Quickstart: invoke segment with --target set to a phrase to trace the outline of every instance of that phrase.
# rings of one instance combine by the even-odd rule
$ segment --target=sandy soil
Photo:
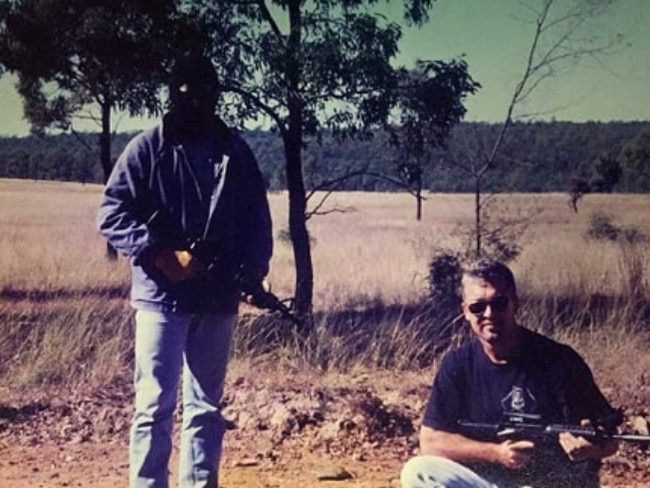
[[[228,385],[223,414],[229,422],[222,461],[221,488],[399,488],[398,476],[401,465],[414,451],[417,425],[428,385],[423,383],[393,384],[393,388],[372,389],[365,380],[349,386],[306,384],[280,387],[238,378]],[[0,387],[0,488],[57,488],[64,487],[109,488],[126,486],[128,478],[127,444],[132,398],[129,384],[125,381],[105,386],[99,391],[73,394],[64,391],[44,394],[39,398],[14,398]],[[627,445],[607,462],[603,471],[603,488],[650,488],[650,450]],[[175,486],[176,456],[175,451],[170,468],[171,486]]]
[[[377,457],[366,461],[355,460],[351,458],[333,459],[315,453],[295,453],[283,456],[275,461],[259,461],[246,457],[244,452],[232,449],[224,455],[221,479],[221,488],[331,488],[335,487],[374,488],[399,488],[397,478],[401,461],[396,459],[381,458]],[[126,486],[128,477],[126,446],[115,444],[84,443],[80,444],[6,447],[0,451],[0,488],[32,487],[39,488],[81,487],[94,488],[112,488]],[[650,481],[642,481],[643,476],[622,477],[604,473],[603,488],[650,488]],[[350,479],[332,480],[320,480],[322,476],[337,477],[348,474]],[[173,467],[171,475],[172,485],[176,474]]]
[[[93,444],[57,446],[48,445],[31,448],[22,446],[7,448],[0,451],[0,488],[28,487],[48,488],[73,487],[110,488],[126,486],[128,478],[126,446]],[[399,469],[399,462],[386,460],[382,462],[362,462],[349,459],[334,461],[315,455],[299,455],[283,458],[275,462],[249,459],[234,452],[224,455],[220,486],[227,488],[269,488],[273,487],[296,488],[318,487],[323,488],[338,486],[373,488],[388,488],[397,487],[396,475]],[[338,476],[343,468],[353,478],[346,480],[318,480],[321,475]],[[172,468],[171,479],[173,483],[176,473]],[[176,466],[173,458],[172,466]]]

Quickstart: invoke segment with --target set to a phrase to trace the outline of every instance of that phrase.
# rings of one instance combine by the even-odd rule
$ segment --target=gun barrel
[[[487,432],[492,432],[499,438],[509,438],[514,436],[537,437],[543,436],[547,437],[556,436],[563,432],[568,432],[576,436],[583,437],[587,439],[608,440],[608,439],[645,445],[650,445],[650,436],[631,434],[620,434],[604,432],[592,427],[571,425],[554,424],[548,425],[525,423],[513,423],[491,424],[463,421],[459,421],[458,424],[463,429]]]
[[[650,444],[650,436],[633,434],[621,434],[604,432],[592,427],[575,426],[565,425],[552,425],[545,428],[550,432],[554,433],[569,432],[574,435],[587,438],[608,439],[641,444]]]
[[[641,444],[645,444],[650,445],[650,436],[641,435],[627,434],[616,434],[611,436],[613,439],[621,441],[634,443]]]

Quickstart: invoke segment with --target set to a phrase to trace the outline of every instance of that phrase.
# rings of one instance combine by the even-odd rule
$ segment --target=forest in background
[[[538,192],[567,191],[576,179],[588,182],[608,177],[604,173],[618,167],[621,174],[613,188],[606,189],[621,192],[650,192],[650,162],[647,158],[639,162],[639,154],[647,154],[650,149],[645,147],[650,131],[650,122],[595,122],[577,123],[552,121],[513,124],[509,129],[496,166],[487,173],[481,182],[483,190],[510,192]],[[405,180],[400,180],[399,167],[405,162],[400,150],[389,145],[387,136],[380,134],[371,139],[339,141],[327,139],[319,143],[313,141],[305,148],[305,178],[307,188],[353,191],[396,191],[404,189]],[[98,153],[98,134],[82,133],[23,137],[0,137],[0,177],[102,183],[102,173]],[[432,150],[426,159],[421,161],[423,188],[437,192],[473,192],[475,181],[462,169],[464,161],[484,156],[498,136],[501,125],[466,121],[456,127],[447,142],[447,147]],[[247,131],[243,134],[256,155],[270,191],[286,190],[283,146],[277,134],[259,129]],[[115,159],[134,134],[122,133],[114,135],[112,152]]]

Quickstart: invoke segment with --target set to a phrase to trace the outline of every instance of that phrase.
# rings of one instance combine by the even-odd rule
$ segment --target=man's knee
[[[409,459],[401,471],[400,480],[402,488],[486,488],[492,486],[475,473],[463,465],[445,458],[436,456],[419,456]]]
[[[401,471],[400,478],[401,488],[446,488],[446,486],[437,480],[436,474],[439,464],[448,460],[434,456],[418,456],[410,459],[406,462]]]

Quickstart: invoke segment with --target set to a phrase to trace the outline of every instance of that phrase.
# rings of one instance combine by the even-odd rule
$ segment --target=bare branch
[[[353,207],[340,207],[336,206],[328,210],[320,210],[325,204],[329,197],[333,194],[333,190],[326,192],[320,200],[314,207],[311,211],[306,212],[305,219],[308,220],[312,217],[316,215],[322,216],[334,213],[347,213],[357,210]],[[309,196],[314,196],[315,194],[313,191]]]
[[[504,120],[488,153],[478,150],[476,159],[481,163],[462,163],[453,157],[453,164],[473,176],[475,185],[475,229],[477,254],[481,254],[481,234],[486,232],[482,224],[482,215],[485,206],[494,200],[496,193],[486,196],[481,193],[482,178],[496,163],[498,154],[501,150],[507,133],[513,122],[515,109],[538,89],[542,83],[557,74],[562,68],[585,58],[597,58],[599,54],[608,54],[621,40],[621,36],[602,42],[598,35],[585,37],[582,32],[591,27],[588,22],[602,14],[618,0],[605,0],[571,5],[563,10],[567,4],[558,0],[537,0],[537,2],[527,1],[518,1],[519,5],[532,20],[533,30],[521,77],[515,86],[506,109]]]
[[[370,171],[360,170],[349,172],[335,179],[324,181],[317,185],[314,185],[313,189],[308,193],[305,200],[307,202],[319,192],[325,192],[325,194],[312,210],[306,213],[306,220],[315,215],[326,215],[332,213],[343,213],[352,211],[354,209],[347,207],[335,207],[329,210],[320,210],[324,205],[327,199],[346,181],[354,177],[363,176],[370,176],[388,181],[395,185],[404,189],[410,194],[421,200],[426,200],[426,198],[419,195],[406,184],[400,180],[378,173]]]
[[[349,172],[340,177],[330,180],[323,181],[319,185],[315,185],[314,187],[307,197],[308,200],[314,193],[320,191],[331,190],[335,190],[340,187],[343,183],[351,178],[361,176],[369,176],[384,180],[406,190],[411,194],[415,196],[415,192],[406,184],[401,180],[384,175],[383,174],[364,170],[355,171]]]

